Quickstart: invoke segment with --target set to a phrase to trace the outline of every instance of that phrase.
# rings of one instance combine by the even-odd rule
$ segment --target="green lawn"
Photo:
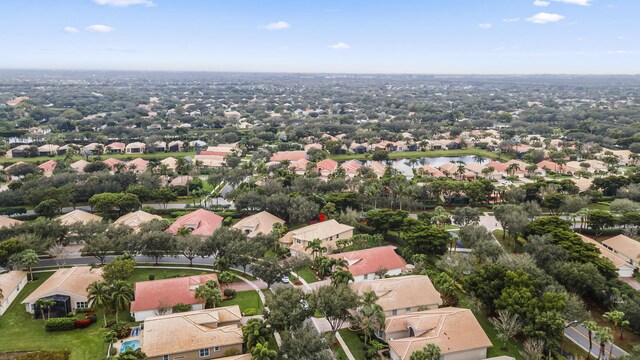
[[[36,350],[71,350],[70,360],[102,359],[106,356],[107,346],[103,341],[102,334],[107,331],[101,328],[102,324],[102,315],[98,316],[98,322],[85,329],[50,333],[44,331],[44,322],[40,320],[34,320],[31,314],[24,311],[24,306],[20,303],[53,273],[37,273],[38,279],[26,286],[7,311],[0,319],[0,352]]]
[[[395,152],[389,153],[389,159],[397,159],[431,157],[451,157],[471,155],[479,155],[491,159],[508,160],[508,158],[486,150],[475,148],[466,148],[468,149],[450,150],[415,151],[399,152]],[[327,157],[337,161],[344,161],[353,159],[362,160],[367,160],[367,156],[364,154],[331,154]]]
[[[185,276],[200,275],[210,273],[214,271],[209,272],[200,270],[192,270],[164,268],[160,268],[154,269],[140,269],[136,268],[133,276],[129,278],[129,282],[134,283],[134,282],[145,281],[149,280],[149,275],[154,275],[156,280],[165,279],[170,277],[181,276]]]
[[[296,272],[302,279],[304,279],[307,283],[311,283],[316,282],[316,277],[313,271],[307,266]]]
[[[226,300],[222,302],[221,306],[226,306],[239,305],[242,312],[249,308],[252,308],[256,310],[257,314],[260,314],[262,310],[262,303],[259,296],[257,292],[253,290],[244,291],[238,292],[236,297],[234,299]]]
[[[505,235],[503,239],[503,230],[502,230],[497,229],[493,231],[493,235],[507,252],[513,252],[514,250],[514,241],[512,237],[506,234]]]
[[[349,349],[356,360],[365,360],[366,356],[364,348],[364,342],[360,340],[357,333],[352,331],[348,329],[342,329],[338,331],[344,341]],[[342,349],[339,350],[342,352]]]
[[[147,160],[152,159],[162,159],[170,157],[174,157],[175,158],[189,156],[193,158],[195,156],[195,152],[175,152],[173,153],[156,153],[134,154],[105,154],[97,156],[90,156],[90,160],[96,157],[99,157],[104,160],[112,158],[123,160],[131,160],[137,158],[142,158]],[[46,156],[37,156],[39,157],[25,158],[12,158],[0,157],[0,163],[13,163],[23,161],[21,162],[34,163],[42,163],[51,160],[63,161],[66,156],[56,156],[52,157]],[[72,162],[85,158],[82,156],[72,156]]]

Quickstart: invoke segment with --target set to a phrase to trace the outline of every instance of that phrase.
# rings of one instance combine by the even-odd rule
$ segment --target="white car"
[[[288,276],[284,276],[281,278],[281,282],[285,284],[289,284],[290,282],[290,280]]]

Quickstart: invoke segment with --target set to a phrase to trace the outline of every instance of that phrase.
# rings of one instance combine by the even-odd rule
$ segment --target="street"
[[[579,324],[577,325],[568,327],[564,331],[564,336],[582,348],[587,352],[589,348],[589,339],[588,330],[583,327],[583,326]],[[599,358],[600,350],[599,345],[592,335],[592,341],[593,345],[591,350],[591,354],[597,358]],[[629,355],[617,346],[614,345],[612,353],[614,358],[624,355]],[[611,352],[610,348],[611,344],[607,343],[605,347],[605,359],[611,359]]]

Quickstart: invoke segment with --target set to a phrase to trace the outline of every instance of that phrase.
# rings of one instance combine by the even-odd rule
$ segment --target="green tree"
[[[281,355],[285,358],[289,359],[320,360],[330,360],[334,358],[325,339],[321,336],[318,336],[312,326],[307,324],[301,327],[296,328],[283,334],[282,345],[280,349]]]
[[[408,217],[408,212],[401,210],[395,211],[387,209],[379,209],[377,210],[370,210],[365,215],[365,220],[368,225],[374,228],[375,232],[381,233],[385,233],[398,230],[404,224],[404,220]]]
[[[401,237],[408,245],[408,250],[413,254],[437,255],[441,255],[446,253],[452,239],[451,234],[444,230],[427,224],[423,222],[416,221],[410,226],[406,227],[404,231],[401,232]]]
[[[170,234],[160,231],[150,232],[141,234],[139,239],[140,253],[146,256],[152,257],[155,261],[155,265],[158,265],[159,259],[169,255],[173,255],[177,251],[176,238]]]
[[[131,303],[134,297],[134,292],[133,288],[130,283],[122,280],[118,280],[113,283],[110,287],[110,297],[113,302],[113,307],[116,312],[116,322],[118,322],[118,316],[120,311],[128,311]]]
[[[271,332],[263,320],[256,318],[251,318],[247,323],[242,329],[244,342],[248,350],[251,351],[256,345],[261,344],[265,344],[268,342]]]
[[[56,199],[49,199],[41,202],[33,209],[39,216],[43,216],[50,220],[52,218],[60,211],[61,207],[59,203]]]
[[[134,259],[130,255],[125,253],[125,254],[115,259],[111,262],[107,264],[103,267],[103,277],[105,281],[110,284],[115,282],[119,280],[128,280],[133,274],[135,269],[136,263]]]
[[[288,276],[291,270],[286,263],[281,262],[271,259],[266,259],[259,262],[254,265],[253,270],[254,275],[264,281],[267,285],[267,290],[272,285],[284,277]]]
[[[477,209],[469,207],[463,207],[461,208],[456,208],[452,213],[452,218],[454,223],[461,226],[464,226],[472,224],[477,224],[479,221],[479,213]]]
[[[374,292],[365,292],[362,297],[362,299],[359,307],[353,316],[352,326],[356,326],[362,330],[365,336],[365,345],[369,344],[369,340],[378,329],[382,328],[385,322],[385,314],[383,308],[377,303],[378,297]]]
[[[331,284],[335,286],[342,284],[347,284],[354,281],[354,278],[350,271],[346,269],[338,268],[340,269],[335,270],[331,275]]]
[[[598,327],[597,323],[593,321],[584,321],[582,324],[585,329],[587,329],[589,338],[589,348],[585,360],[589,360],[592,348],[593,342],[593,335],[595,331],[597,331]]]
[[[267,298],[264,314],[267,324],[277,331],[282,331],[296,329],[300,327],[306,318],[312,315],[313,311],[308,304],[307,299],[307,295],[300,289],[289,287],[280,287],[275,292],[273,296]]]
[[[440,348],[437,344],[430,343],[426,345],[420,350],[415,351],[411,356],[409,360],[440,360],[442,355]]]
[[[87,287],[87,293],[88,303],[89,307],[96,309],[101,310],[103,314],[104,326],[105,328],[107,325],[106,312],[111,307],[112,301],[110,294],[110,290],[109,286],[105,283],[96,281],[91,284]]]
[[[33,282],[33,275],[32,268],[38,265],[39,261],[39,257],[35,251],[30,249],[27,249],[18,254],[17,254],[19,265],[28,269],[31,280]]]
[[[596,340],[599,344],[600,351],[599,352],[598,360],[605,359],[605,348],[607,343],[613,341],[613,336],[610,329],[606,327],[599,327],[595,332],[595,336],[594,336]]]
[[[625,313],[621,311],[615,310],[603,313],[603,318],[609,322],[613,324],[612,332],[614,336],[618,328],[620,328],[620,338],[622,340],[624,327],[629,326],[629,321],[625,319]]]
[[[218,306],[222,301],[222,293],[217,283],[213,280],[208,280],[206,283],[197,287],[194,294],[194,297],[203,301],[205,308],[214,308]]]
[[[252,348],[251,353],[253,360],[278,360],[278,352],[274,350],[269,349],[268,344],[262,343],[258,343]]]
[[[189,260],[190,262],[189,266],[193,266],[193,260],[200,252],[201,248],[203,245],[203,241],[200,237],[195,235],[188,234],[186,235],[181,235],[177,236],[176,243],[176,248],[178,253],[179,253]]]
[[[507,342],[521,331],[522,327],[522,323],[518,316],[509,312],[505,310],[500,310],[497,317],[493,318],[489,318],[489,320],[496,330],[498,337],[503,343],[502,350],[506,350],[506,346]]]
[[[309,303],[310,307],[324,316],[330,325],[332,334],[335,334],[341,327],[351,316],[350,311],[358,306],[358,296],[347,284],[341,284],[336,286],[323,286],[315,289],[309,298]]]

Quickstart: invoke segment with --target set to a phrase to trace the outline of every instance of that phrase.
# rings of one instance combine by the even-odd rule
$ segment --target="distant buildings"
[[[383,272],[382,276],[395,276],[400,275],[403,271],[407,270],[407,265],[403,258],[396,254],[394,245],[379,247],[333,254],[327,256],[330,258],[346,260],[347,264],[347,268],[354,278],[354,282],[357,282],[375,279],[378,272]]]

